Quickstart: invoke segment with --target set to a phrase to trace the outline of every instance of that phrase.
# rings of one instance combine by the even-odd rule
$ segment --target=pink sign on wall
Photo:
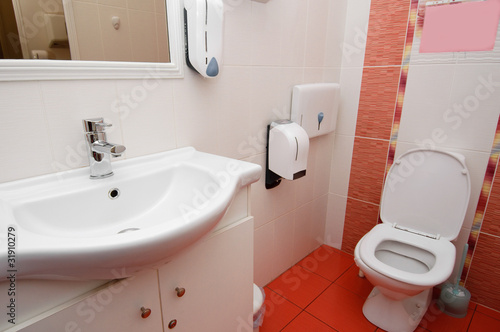
[[[443,52],[480,51],[493,50],[497,33],[500,16],[500,0],[488,0],[480,2],[472,2],[434,6],[428,6],[425,11],[424,24],[421,38],[420,53]]]

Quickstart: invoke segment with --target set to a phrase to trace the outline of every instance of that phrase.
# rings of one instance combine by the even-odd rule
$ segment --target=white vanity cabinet
[[[38,332],[107,332],[111,331],[130,332],[166,332],[170,331],[189,332],[218,332],[251,331],[253,294],[253,217],[244,217],[238,221],[226,224],[175,256],[171,261],[157,269],[150,269],[140,272],[136,276],[102,286],[98,289],[76,298],[18,325],[7,331]],[[152,310],[148,318],[142,318],[141,308]],[[178,293],[181,289],[185,290],[184,294]]]
[[[18,331],[25,332],[100,332],[119,331],[123,332],[152,331],[162,331],[162,322],[160,300],[158,294],[157,270],[150,269],[139,273],[135,276],[112,284],[108,284],[99,290],[88,296],[79,298],[66,305],[54,308],[44,315],[46,317]],[[148,318],[143,318],[141,308],[152,310]],[[148,315],[146,310],[143,316]]]
[[[159,269],[159,282],[164,324],[164,332],[172,331],[187,332],[201,331],[206,332],[222,332],[251,331],[253,294],[253,222],[248,220],[230,225],[214,233],[206,240],[198,243],[180,254],[175,260],[170,262]],[[175,290],[186,290],[183,295]]]

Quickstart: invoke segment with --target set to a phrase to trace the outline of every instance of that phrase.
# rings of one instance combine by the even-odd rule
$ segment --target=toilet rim
[[[364,264],[379,273],[393,279],[413,285],[432,287],[445,281],[451,274],[454,267],[456,251],[455,246],[449,241],[443,238],[437,240],[394,228],[391,224],[384,223],[376,226],[360,240],[359,255]],[[376,248],[384,241],[392,241],[406,244],[424,250],[433,254],[436,260],[432,268],[427,273],[413,273],[397,269],[382,262],[375,255]]]

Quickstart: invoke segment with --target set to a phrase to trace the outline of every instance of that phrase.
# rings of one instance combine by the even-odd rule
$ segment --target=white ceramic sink
[[[162,153],[113,163],[114,176],[104,179],[90,180],[88,168],[7,183],[0,185],[0,241],[6,244],[9,226],[16,237],[14,266],[8,266],[8,251],[0,250],[0,276],[4,281],[10,270],[15,270],[17,278],[74,279],[113,279],[127,276],[136,271],[166,262],[177,252],[193,243],[209,232],[220,221],[238,190],[258,180],[262,171],[259,165],[199,152],[192,148],[184,148]]]

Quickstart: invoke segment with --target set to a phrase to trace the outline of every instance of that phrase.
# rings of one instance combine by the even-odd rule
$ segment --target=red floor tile
[[[308,305],[332,283],[330,281],[300,266],[295,265],[269,284],[268,287],[301,308],[304,308]]]
[[[324,245],[322,245],[302,260],[297,264],[312,272],[316,273],[329,280],[334,281],[341,275],[351,266],[354,264],[353,256],[345,253],[337,249]]]
[[[352,262],[352,256],[326,246],[322,246],[310,255],[265,287],[266,295],[266,312],[263,325],[259,332],[323,331],[328,332],[385,332],[369,322],[362,314],[362,307],[365,299],[373,287],[367,279],[358,277],[358,269]],[[471,301],[466,318],[456,318],[449,316],[441,311],[436,300],[439,296],[439,289],[435,288],[434,300],[415,332],[473,332],[500,331],[500,313]],[[333,283],[328,278],[335,279]]]
[[[500,321],[480,312],[476,311],[473,316],[472,321],[468,330],[470,332],[475,332],[496,331],[500,331]]]
[[[500,312],[494,310],[483,306],[481,305],[477,305],[477,307],[476,312],[480,312],[497,320],[500,320]]]
[[[310,314],[319,319],[340,332],[362,332],[375,331],[377,327],[369,322],[364,316],[362,312],[362,307],[365,299],[333,283],[329,288],[320,295],[306,310]]]
[[[446,314],[440,310],[440,307],[436,301],[433,301],[430,306],[419,325],[419,326],[424,328],[430,331],[437,332],[465,332],[470,324],[475,308],[475,304],[470,304],[466,317],[462,318],[458,318],[452,317]]]
[[[359,268],[355,264],[348,269],[335,283],[336,284],[346,289],[347,289],[363,298],[367,298],[374,286],[366,279],[358,276]]]
[[[270,289],[266,287],[264,289],[266,294],[265,305],[266,306],[263,324],[260,328],[260,332],[275,332],[280,331],[302,311],[299,307],[288,301]]]
[[[296,317],[293,321],[282,330],[284,332],[302,332],[306,331],[323,332],[337,332],[335,330],[319,320],[308,313],[304,311]]]

